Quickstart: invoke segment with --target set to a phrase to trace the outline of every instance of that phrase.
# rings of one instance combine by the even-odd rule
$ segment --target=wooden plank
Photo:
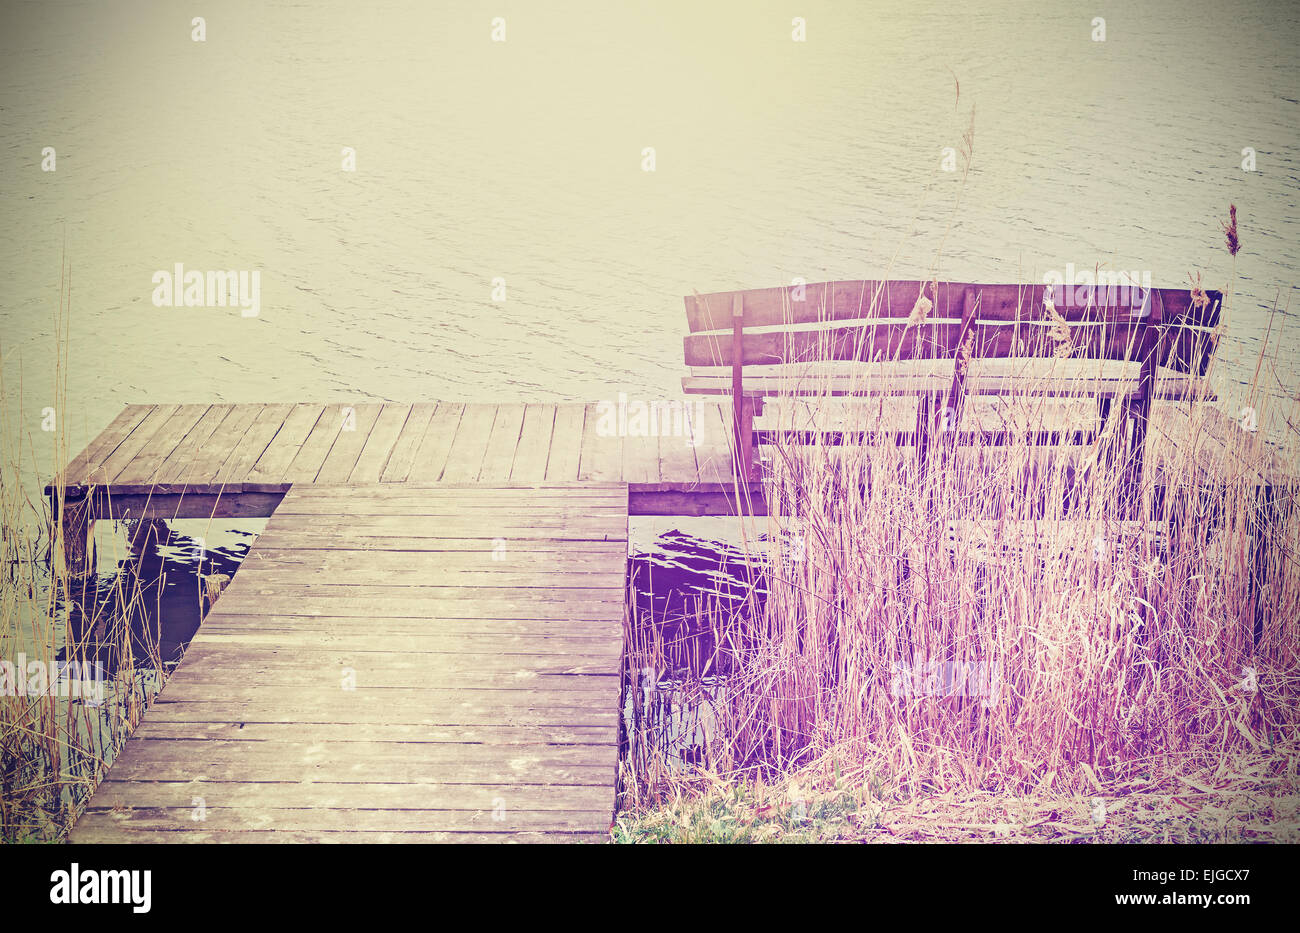
[[[950,370],[947,374],[874,376],[868,373],[850,375],[822,376],[800,380],[787,376],[763,376],[746,374],[744,394],[754,397],[772,397],[789,395],[842,396],[911,396],[931,394],[947,390],[952,377]],[[967,395],[1025,395],[1027,385],[1032,383],[1034,395],[1104,398],[1127,398],[1136,394],[1136,380],[1131,378],[1088,378],[1021,375],[987,375],[977,371],[967,379],[965,390]],[[1153,398],[1161,400],[1181,400],[1206,397],[1198,379],[1182,375],[1170,375],[1163,369],[1156,378]],[[727,395],[731,393],[730,376],[684,376],[682,382],[684,391],[691,394]]]
[[[362,731],[346,723],[325,723],[302,727],[293,723],[248,723],[222,722],[204,723],[144,721],[135,733],[143,738],[192,739],[210,736],[237,741],[277,742],[310,740],[333,743],[382,742],[506,745],[601,745],[608,744],[611,726],[584,726],[526,727],[486,725],[461,729],[404,723],[384,724]],[[470,792],[499,794],[500,785],[449,785],[421,784],[425,802],[437,800],[445,808],[464,808]],[[309,800],[335,799],[349,787],[370,795],[371,805],[382,806],[402,797],[385,795],[385,790],[395,790],[396,784],[370,788],[349,784],[329,789],[323,784],[311,788],[318,794]],[[552,801],[557,809],[584,809],[581,802],[590,798],[593,792],[569,787],[570,795],[562,792],[563,785],[554,785],[558,799]],[[115,807],[124,783],[110,778],[95,800],[98,807]],[[248,791],[255,786],[234,784],[224,788],[226,805],[237,805],[245,801],[256,802]],[[265,799],[265,805],[279,805],[275,801],[289,798],[271,795]],[[169,788],[179,792],[189,781]],[[304,801],[303,806],[332,805]],[[463,794],[452,794],[465,788]]]
[[[503,501],[542,501],[549,505],[552,501],[585,504],[620,499],[623,494],[622,483],[556,484],[514,484],[503,486],[474,483],[466,484],[412,483],[385,483],[360,489],[354,486],[342,487],[325,486],[311,489],[310,501],[323,503],[343,498],[353,503],[370,502],[400,502],[414,507],[426,502],[438,504],[450,502],[459,504],[466,508],[493,508]],[[475,495],[465,496],[466,489]]]
[[[201,451],[225,419],[236,407],[229,404],[211,405],[195,426],[147,480],[160,493],[167,494],[173,491],[183,491],[196,476],[204,473]]]
[[[498,586],[520,589],[600,587],[619,584],[624,574],[612,572],[566,572],[548,569],[534,570],[513,568],[504,560],[493,562],[504,566],[498,570],[470,570],[437,566],[434,570],[416,569],[395,569],[385,566],[354,567],[338,566],[330,568],[314,567],[296,562],[260,562],[257,575],[259,580],[271,583],[300,582],[305,584],[326,583],[344,584],[363,583],[376,586],[403,587],[414,585],[483,587]]]
[[[337,516],[276,515],[266,530],[280,535],[303,534],[336,534],[347,537],[373,537],[383,534],[416,538],[454,538],[459,539],[512,537],[522,539],[587,539],[605,536],[621,539],[626,519],[609,510],[587,515],[547,516],[521,514],[517,511],[492,511],[479,509],[469,516],[381,515],[357,515],[350,520]]]
[[[767,515],[767,507],[761,482],[751,482],[738,503],[734,484],[700,484],[687,490],[629,487],[629,514],[637,516],[666,516],[670,517],[705,516]]]
[[[315,478],[315,482],[321,484],[339,484],[347,482],[381,413],[382,405],[377,403],[366,403],[345,407],[343,414],[343,424],[335,441]]]
[[[91,476],[116,449],[140,424],[155,406],[149,405],[129,405],[120,412],[106,428],[93,438],[86,448],[71,461],[61,475],[64,483],[71,486],[88,485]]]
[[[153,407],[138,425],[88,477],[90,483],[110,483],[137,455],[178,409],[178,405],[161,405]]]
[[[484,464],[487,448],[498,406],[494,404],[467,404],[456,431],[442,476],[443,482],[476,482]]]
[[[440,402],[430,421],[410,468],[408,481],[412,483],[438,482],[442,478],[450,451],[465,411],[465,406],[460,403],[448,403]]]
[[[377,615],[391,617],[490,620],[508,620],[526,617],[530,619],[569,619],[577,621],[607,619],[617,608],[621,613],[622,601],[610,599],[597,604],[558,600],[538,602],[523,594],[514,599],[426,599],[391,597],[350,598],[333,596],[315,596],[308,598],[244,595],[234,589],[222,595],[221,600],[231,612],[264,613],[268,615],[333,616],[367,618]]]
[[[591,534],[610,534],[621,538],[627,518],[609,509],[597,513],[569,512],[557,515],[521,513],[519,509],[495,510],[476,509],[471,515],[441,515],[433,522],[427,515],[381,514],[360,514],[353,516],[327,515],[275,515],[267,529],[282,533],[327,531],[370,536],[380,532],[414,537],[449,538],[495,538],[505,536],[525,538],[566,538],[571,531],[583,536]]]
[[[439,403],[416,403],[412,407],[393,446],[389,459],[383,468],[380,480],[386,483],[404,483],[407,479],[426,432]]]
[[[255,419],[216,474],[214,479],[218,483],[241,487],[254,465],[279,431],[293,408],[290,403],[264,404]]]
[[[343,429],[346,418],[346,411],[354,406],[344,404],[327,405],[295,456],[284,476],[285,481],[293,483],[310,483],[314,482],[331,449]]]
[[[341,781],[349,778],[369,783],[427,781],[452,775],[466,783],[478,784],[517,781],[524,784],[545,781],[578,785],[611,786],[613,763],[595,762],[569,763],[561,755],[527,758],[512,762],[492,750],[490,755],[469,753],[463,761],[452,755],[430,755],[427,746],[419,746],[420,755],[410,760],[357,759],[326,758],[318,762],[296,760],[288,755],[260,760],[208,760],[190,755],[180,760],[150,760],[138,764],[125,754],[113,765],[121,780],[173,781],[194,779],[237,780],[252,775],[269,782],[304,781]],[[155,745],[175,744],[169,741],[151,743]],[[557,752],[567,747],[555,746]],[[459,748],[475,749],[468,745]]]
[[[185,440],[211,406],[206,404],[188,404],[178,406],[170,417],[110,482],[117,484],[144,484],[149,482],[164,462]]]
[[[578,478],[584,481],[617,481],[622,479],[624,437],[618,431],[616,422],[607,413],[602,417],[598,404],[592,403],[586,407]]]
[[[402,404],[389,403],[384,405],[349,478],[351,484],[372,484],[380,482],[383,472],[414,406]]]
[[[259,805],[243,807],[220,806],[214,801],[209,803],[203,823],[204,832],[217,833],[249,831],[354,833],[358,831],[405,833],[513,833],[591,829],[592,823],[609,822],[609,806],[587,811],[531,810],[532,798],[518,789],[512,797],[520,803],[513,808],[503,805],[507,797],[498,796],[496,805],[484,799],[475,810],[356,807],[297,807],[276,808]],[[98,808],[87,814],[92,824],[98,818],[119,831],[167,832],[190,831],[185,823],[193,823],[194,806],[178,806],[173,808],[136,807],[116,812]]]
[[[554,681],[566,677],[593,681],[617,668],[622,638],[609,624],[580,620],[432,620],[428,631],[421,628],[422,617],[378,620],[368,617],[239,616],[233,609],[227,620],[203,638],[201,659],[214,652],[220,664],[241,663],[255,666],[281,657],[320,674],[325,665],[347,657],[376,670],[401,669],[407,664],[421,664],[433,679],[437,665],[465,657],[498,658],[503,669],[522,658],[554,659],[561,664],[565,658],[576,658],[568,675],[563,668],[548,672]],[[402,646],[401,654],[376,646],[381,642]],[[496,686],[513,688],[528,687],[514,679]],[[445,682],[430,679],[411,686],[424,687]],[[589,668],[600,658],[607,666],[603,671]],[[337,678],[332,678],[324,686],[338,687]]]
[[[514,655],[477,663],[478,655],[462,652],[428,653],[411,658],[422,663],[417,667],[383,662],[392,656],[347,655],[335,663],[308,669],[303,663],[274,663],[242,656],[236,663],[197,665],[187,673],[185,682],[193,690],[208,693],[225,685],[230,688],[251,687],[269,688],[299,687],[307,691],[328,683],[330,690],[338,689],[345,678],[356,681],[357,689],[378,690],[415,690],[423,688],[432,677],[455,684],[455,690],[489,689],[525,681],[552,694],[581,693],[584,701],[617,703],[618,683],[599,685],[587,682],[616,679],[619,675],[606,673],[618,665],[616,656],[580,656],[570,659],[555,654],[538,656]]]
[[[650,433],[652,427],[656,432],[659,426],[646,424],[646,433],[632,433],[630,424],[628,433],[623,440],[622,480],[629,483],[657,483],[661,477],[659,468],[661,439],[657,433]]]
[[[580,404],[563,404],[558,406],[547,460],[546,481],[578,481],[583,436],[587,408]]]
[[[350,572],[346,569],[320,569],[293,563],[261,564],[257,579],[267,584],[298,583],[305,585],[332,583],[340,585],[362,583],[380,587],[401,588],[421,583],[432,586],[493,587],[506,587],[523,590],[544,589],[579,589],[620,585],[624,575],[618,572],[592,572],[570,573],[526,569],[490,571],[440,568],[432,572],[419,569],[390,569]]]
[[[554,657],[559,668],[548,673],[602,673],[580,669],[598,661],[607,665],[619,657],[622,642],[608,633],[585,635],[505,635],[488,632],[457,633],[451,628],[432,635],[409,622],[399,630],[398,619],[358,635],[355,621],[344,619],[323,623],[295,618],[291,627],[261,628],[249,617],[241,627],[229,622],[206,633],[192,663],[214,658],[217,664],[261,666],[277,659],[298,669],[319,671],[324,664],[351,663],[340,659],[354,659],[384,670],[423,668],[431,661],[465,658],[494,669],[528,663],[532,658],[549,664]],[[380,638],[401,646],[401,653],[375,647]],[[427,653],[441,656],[433,659],[422,657]]]
[[[427,663],[424,683],[392,686],[373,682],[379,672],[364,664],[355,670],[355,687],[345,687],[337,670],[303,670],[300,677],[272,679],[245,677],[234,683],[218,676],[207,677],[200,671],[176,679],[168,688],[168,701],[205,700],[220,690],[228,699],[243,699],[263,703],[273,701],[318,701],[328,706],[338,695],[379,697],[395,705],[415,705],[427,711],[454,710],[468,697],[479,697],[500,707],[546,705],[584,710],[593,706],[616,707],[620,687],[616,661],[605,661],[606,673],[544,674],[517,668],[475,673],[451,669],[455,655],[427,654],[421,658]]]
[[[416,500],[389,498],[376,499],[360,498],[353,503],[352,514],[358,517],[391,515],[396,516],[471,516],[487,518],[519,515],[520,511],[527,511],[530,505],[540,502],[546,506],[546,517],[563,518],[610,514],[616,516],[624,508],[621,499],[613,497],[556,497],[512,495],[508,498],[495,498],[491,501],[459,506],[454,498],[446,496],[431,496]],[[290,493],[278,514],[283,517],[316,515],[337,517],[337,499],[327,503],[318,499],[304,500]]]
[[[544,702],[539,706],[503,705],[498,696],[476,691],[465,693],[460,703],[449,707],[429,708],[394,704],[389,696],[346,694],[339,690],[340,699],[330,702],[294,703],[278,697],[275,703],[262,704],[246,697],[226,700],[216,696],[200,701],[156,701],[146,713],[150,722],[245,722],[294,724],[305,728],[334,723],[365,727],[377,724],[402,724],[451,727],[506,726],[519,729],[604,726],[618,729],[617,712],[593,712],[590,705],[579,707],[560,707]],[[618,705],[616,700],[601,707]]]
[[[659,474],[655,482],[674,482],[693,485],[699,481],[699,471],[695,452],[700,440],[695,423],[701,419],[705,403],[696,400],[683,403],[683,433],[679,436],[662,436],[659,443]]]
[[[545,480],[550,449],[556,420],[557,405],[531,403],[526,406],[519,440],[509,478],[513,482],[541,482]]]
[[[417,585],[398,588],[365,584],[262,582],[260,573],[256,578],[250,577],[236,589],[229,589],[223,598],[235,599],[240,596],[263,595],[278,598],[301,598],[307,606],[315,600],[336,600],[341,602],[372,598],[377,600],[398,598],[409,601],[490,603],[496,601],[512,604],[526,599],[536,606],[555,604],[591,604],[599,602],[623,602],[621,591],[608,587],[586,588],[535,588],[522,596],[516,587],[499,586]],[[376,602],[374,609],[379,610],[383,605]]]
[[[525,409],[522,404],[499,404],[497,408],[482,465],[477,478],[480,483],[504,482],[509,480],[522,431]]]
[[[426,722],[432,724],[488,724],[516,725],[533,721],[544,721],[554,725],[602,725],[615,721],[619,691],[617,683],[586,690],[539,688],[518,678],[514,687],[486,687],[396,688],[359,686],[354,690],[343,690],[337,678],[332,685],[309,687],[298,685],[236,685],[222,691],[218,686],[193,684],[179,676],[166,688],[170,695],[157,701],[157,706],[216,705],[240,712],[220,718],[238,721],[277,721],[281,710],[294,718],[304,709],[316,710],[330,718],[323,721],[348,721],[352,711],[386,707],[393,713],[392,722]],[[169,750],[160,749],[138,753],[154,760],[162,758]],[[471,781],[489,783],[495,780],[482,775]],[[122,780],[129,776],[119,771],[113,775]],[[239,779],[236,771],[223,779]],[[404,713],[412,710],[417,718],[410,719]],[[468,779],[466,775],[454,774],[455,780]],[[160,774],[152,780],[169,780]],[[604,779],[612,785],[612,773]]]
[[[226,463],[234,454],[242,439],[256,420],[264,406],[260,404],[235,405],[209,439],[194,455],[194,484],[216,484],[216,478],[223,470]]]
[[[919,327],[900,322],[871,323],[825,330],[743,333],[740,343],[743,365],[767,365],[830,360],[866,362],[950,358],[954,353],[960,325],[955,323],[926,324]],[[684,355],[687,366],[731,366],[737,351],[732,334],[698,334],[685,337]]]
[[[490,636],[501,639],[530,639],[547,638],[620,640],[622,631],[609,627],[558,623],[553,619],[540,619],[526,613],[513,619],[495,620],[473,620],[447,619],[434,616],[418,619],[394,618],[375,613],[366,617],[361,637],[367,636],[371,631],[412,637],[404,638],[415,650],[435,644],[422,642],[423,638],[433,639]],[[237,629],[246,635],[250,631],[324,633],[344,635],[358,632],[356,617],[323,614],[310,617],[290,614],[276,615],[258,611],[242,612],[222,603],[220,613],[211,613],[203,624],[213,631]],[[354,648],[364,647],[353,643]]]
[[[309,726],[332,723],[367,725],[379,723],[439,726],[469,726],[500,725],[518,728],[604,725],[618,727],[617,702],[605,705],[558,706],[545,697],[529,705],[526,691],[510,691],[505,704],[502,692],[475,691],[463,693],[458,703],[434,707],[395,703],[387,691],[345,693],[340,689],[327,697],[323,695],[306,702],[287,694],[270,697],[264,702],[248,695],[227,698],[215,693],[202,700],[170,700],[162,696],[147,711],[148,722],[230,722],[291,723]]]
[[[279,430],[248,473],[246,480],[249,485],[284,483],[288,469],[308,436],[325,411],[325,405],[310,403],[299,403],[293,407]]]
[[[392,623],[376,627],[374,633],[384,635],[389,647],[380,645],[369,629],[359,634],[355,623],[345,619],[326,621],[295,619],[289,624],[282,620],[273,628],[261,629],[248,617],[238,624],[233,620],[213,627],[197,645],[189,662],[264,664],[279,661],[305,670],[353,656],[384,669],[423,669],[429,661],[446,660],[415,657],[425,653],[456,657],[478,665],[480,670],[495,670],[506,664],[512,669],[531,658],[567,657],[575,659],[572,666],[579,667],[598,659],[606,663],[621,650],[621,639],[599,627],[577,630],[572,633],[526,637],[490,631],[462,633],[447,625],[429,632],[412,623],[397,631]],[[586,673],[590,671],[546,670],[547,673]]]
[[[740,295],[744,307],[743,324],[745,328],[796,323],[801,324],[860,319],[869,316],[879,318],[907,318],[923,289],[930,299],[936,299],[932,283],[916,281],[836,281],[808,284],[801,289],[782,287],[693,295],[685,299],[690,332],[731,330],[733,300]],[[949,308],[951,283],[939,283],[940,289],[933,314],[937,317],[956,317]]]
[[[283,497],[282,493],[235,492],[204,484],[187,493],[161,495],[156,493],[132,494],[114,493],[107,487],[98,487],[91,496],[94,517],[104,519],[154,519],[265,518],[271,516]],[[210,488],[219,490],[214,493],[202,491]],[[184,487],[168,486],[173,489]]]
[[[530,542],[535,546],[527,548],[484,546],[482,539],[476,539],[473,547],[463,551],[446,549],[445,541],[439,544],[439,550],[356,552],[325,549],[276,548],[259,540],[256,551],[248,559],[269,570],[281,567],[301,567],[325,573],[343,572],[352,567],[374,570],[388,569],[394,572],[413,572],[429,575],[473,572],[486,573],[541,573],[567,575],[573,568],[554,565],[554,548],[544,541]],[[615,559],[626,552],[625,541],[618,540],[607,542],[576,542],[566,546],[565,553],[584,557],[594,555],[601,559]],[[582,573],[608,571],[585,568]]]
[[[684,298],[690,332],[730,330],[732,300],[739,295],[744,303],[744,327],[835,322],[868,318],[903,318],[909,315],[922,292],[934,303],[931,317],[959,319],[963,292],[970,286],[981,296],[980,320],[999,321],[1035,320],[1041,317],[1046,285],[911,281],[839,281],[807,284],[801,288],[781,287],[694,295]],[[1134,290],[1126,292],[1114,286],[1102,285],[1087,300],[1057,300],[1058,311],[1070,322],[1097,320],[1114,321],[1131,319],[1136,309]],[[1154,289],[1184,323],[1213,328],[1217,323],[1222,293],[1208,290],[1210,304],[1203,309],[1190,308],[1190,292],[1186,288]]]
[[[428,551],[434,542],[428,537],[351,534],[347,535],[329,532],[281,532],[272,530],[263,533],[258,542],[277,549],[307,549],[348,550],[357,552],[380,551],[387,553]],[[548,553],[557,542],[564,542],[566,553],[579,552],[605,552],[600,546],[623,541],[603,532],[582,533],[567,532],[563,534],[517,536],[505,543],[510,553],[529,551]],[[437,547],[445,552],[463,552],[490,556],[497,538],[481,535],[481,528],[475,537],[437,539]]]
[[[525,534],[517,533],[508,538],[500,534],[486,536],[480,527],[472,537],[434,539],[427,534],[420,536],[394,536],[380,532],[371,535],[310,531],[266,531],[260,538],[267,546],[279,549],[294,548],[345,550],[357,552],[381,551],[386,553],[428,551],[432,544],[445,551],[455,551],[490,555],[493,548],[498,546],[511,552],[530,550],[544,553],[558,544],[563,544],[567,552],[601,552],[595,545],[621,542],[626,540],[606,531],[573,531]]]
[[[187,827],[182,831],[139,831],[130,833],[130,841],[135,844],[156,845],[225,843],[245,845],[268,844],[286,844],[309,845],[332,844],[384,845],[399,844],[473,844],[496,843],[523,844],[554,844],[558,842],[571,842],[575,844],[595,844],[609,841],[609,833],[551,833],[539,832],[517,833],[459,832],[306,831],[254,830],[211,832]],[[70,841],[82,844],[106,844],[123,842],[122,833],[111,817],[97,814],[88,819],[86,829],[75,829]]]

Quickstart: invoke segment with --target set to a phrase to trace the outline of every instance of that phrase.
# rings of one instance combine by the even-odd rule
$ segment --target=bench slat
[[[734,296],[742,296],[744,328],[793,324],[831,323],[870,318],[907,318],[922,291],[935,304],[930,317],[956,319],[962,316],[965,283],[906,281],[845,280],[786,287],[719,292],[687,296],[684,301],[690,333],[730,330]],[[1007,322],[1041,319],[1046,286],[1015,284],[972,285],[978,296],[977,320]],[[1078,287],[1070,287],[1069,301],[1057,300],[1057,309],[1068,322],[1116,322],[1132,320],[1137,310],[1122,289],[1106,285],[1093,290],[1092,302],[1074,300],[1080,296]],[[1208,305],[1195,307],[1188,288],[1155,288],[1164,302],[1164,322],[1210,329],[1218,325],[1223,293],[1207,289]]]
[[[936,317],[955,317],[960,315],[964,287],[939,283],[939,300],[935,300],[934,283],[915,281],[838,281],[809,284],[801,287],[781,287],[687,296],[685,302],[689,329],[692,333],[731,329],[733,297],[739,294],[743,300],[743,328],[852,320],[870,317],[883,318],[905,318],[910,314],[924,286],[926,296],[937,305],[931,313]]]
[[[756,377],[745,375],[743,394],[749,397],[772,397],[793,395],[868,396],[902,396],[945,392],[951,384],[951,375],[916,375],[908,374],[883,378],[854,375],[832,376],[819,375],[803,381],[787,376]],[[1138,383],[1136,379],[1096,377],[1033,381],[1033,392],[1051,397],[1136,398]],[[964,392],[968,395],[1025,395],[1027,382],[1025,377],[999,374],[983,376],[972,374],[965,379]],[[1195,377],[1180,374],[1158,376],[1153,389],[1155,400],[1184,400],[1193,398],[1210,401],[1217,397],[1208,391],[1202,393]],[[683,391],[690,394],[729,395],[732,390],[731,377],[727,376],[687,376],[682,378]]]
[[[853,360],[862,361],[908,359],[939,359],[951,357],[960,325],[951,323],[933,324],[911,327],[896,323],[871,323],[830,329],[778,332],[744,333],[743,338],[743,365],[777,364],[819,360]],[[699,334],[684,338],[685,363],[690,366],[731,365],[734,358],[732,335]]]
[[[817,361],[884,362],[919,359],[945,359],[954,358],[963,336],[960,322],[927,323],[916,327],[897,322],[868,322],[863,324],[810,330],[743,333],[743,366],[786,364]],[[973,359],[1051,357],[1059,352],[1050,322],[1040,320],[1015,323],[973,323],[972,354]],[[1077,324],[1070,328],[1069,358],[1134,362],[1142,357],[1140,321],[1114,324]],[[1171,327],[1158,331],[1153,327],[1149,334],[1160,339],[1158,358],[1161,364],[1182,373],[1202,374],[1208,364],[1213,335],[1206,330]],[[736,341],[733,334],[692,334],[684,337],[684,356],[687,366],[732,366]]]

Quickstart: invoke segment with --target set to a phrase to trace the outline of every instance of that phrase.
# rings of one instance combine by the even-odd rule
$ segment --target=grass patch
[[[1235,762],[1241,770],[1171,776],[1160,782],[1141,772],[1124,784],[1095,788],[1093,796],[1045,792],[1015,796],[987,791],[921,787],[912,792],[892,776],[836,755],[775,781],[701,776],[658,805],[631,808],[619,815],[611,832],[612,842],[623,844],[1003,843],[1156,843],[1167,844],[1300,842],[1300,785],[1295,777],[1300,747]]]

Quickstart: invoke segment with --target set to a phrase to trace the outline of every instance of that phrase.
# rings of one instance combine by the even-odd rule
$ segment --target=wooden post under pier
[[[57,489],[50,493],[51,562],[56,575],[75,580],[85,579],[95,572],[94,521],[91,505],[91,497],[85,494],[71,495],[65,489],[61,495]]]

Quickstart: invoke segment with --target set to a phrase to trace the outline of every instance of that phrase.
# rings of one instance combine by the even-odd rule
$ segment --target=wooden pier
[[[734,508],[727,404],[686,402],[653,433],[631,433],[595,404],[432,404],[346,404],[159,405],[128,407],[76,457],[49,492],[82,561],[94,561],[88,542],[96,519],[271,518],[69,836],[72,842],[335,841],[576,841],[605,839],[615,804],[628,513],[702,514]]]
[[[183,662],[128,743],[71,834],[72,842],[341,841],[561,841],[603,839],[614,805],[627,529],[626,486],[594,483],[578,486],[435,488],[415,485],[301,486],[290,490],[187,650]]]

